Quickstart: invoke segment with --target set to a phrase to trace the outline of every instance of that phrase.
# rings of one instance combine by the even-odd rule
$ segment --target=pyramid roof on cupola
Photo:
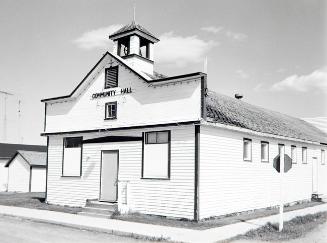
[[[131,22],[131,23],[124,26],[115,32],[110,35],[109,38],[113,40],[117,39],[121,37],[126,36],[133,33],[138,33],[145,37],[153,42],[158,42],[159,40],[158,38],[149,31],[139,24],[134,21]]]

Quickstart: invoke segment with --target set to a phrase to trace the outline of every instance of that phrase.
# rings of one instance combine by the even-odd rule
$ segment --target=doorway
[[[314,193],[318,193],[318,161],[316,157],[313,157],[312,164],[312,191],[313,195]]]
[[[118,183],[118,179],[119,157],[119,151],[117,150],[105,150],[107,151],[102,151],[101,160],[101,164],[100,187],[100,196],[99,201],[106,202],[117,202]]]

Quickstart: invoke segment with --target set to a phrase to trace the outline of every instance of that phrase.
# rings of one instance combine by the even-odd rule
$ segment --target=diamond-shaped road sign
[[[285,173],[289,171],[292,167],[292,160],[286,153],[284,156],[284,171]],[[273,166],[279,174],[280,170],[280,155],[278,155],[274,158],[273,162]]]

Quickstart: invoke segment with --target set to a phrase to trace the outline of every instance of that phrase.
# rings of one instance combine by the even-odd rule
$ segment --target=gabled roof
[[[210,91],[207,94],[206,99],[207,121],[217,123],[248,129],[254,131],[303,140],[327,144],[327,134],[303,120],[280,113],[249,104],[243,101]]]
[[[132,32],[133,31],[137,30],[141,32],[146,35],[151,37],[157,41],[159,41],[159,39],[155,37],[152,33],[139,24],[134,21],[131,22],[131,23],[124,26],[115,32],[110,35],[109,38],[112,39],[117,36]]]
[[[148,83],[158,83],[162,81],[166,81],[175,79],[188,77],[200,75],[206,75],[200,72],[192,73],[191,73],[183,75],[168,77],[162,74],[160,74],[156,72],[152,75],[142,72],[132,67],[123,59],[117,55],[113,54],[109,52],[106,52],[102,57],[96,64],[83,79],[72,92],[68,95],[50,98],[40,100],[42,101],[40,102],[45,102],[49,101],[65,99],[73,97],[74,95],[77,91],[84,83],[91,74],[98,66],[103,60],[106,56],[110,56],[116,60],[121,64],[131,71],[137,76],[144,81]]]
[[[30,151],[18,150],[12,158],[6,163],[5,167],[8,167],[12,161],[17,157],[15,156],[21,155],[24,159],[31,167],[35,166],[40,167],[46,167],[46,161],[47,153],[45,152]]]
[[[0,143],[0,158],[8,158],[8,159],[13,157],[17,151],[17,150],[34,151],[42,152],[46,152],[47,148],[46,146],[36,145],[17,144]]]

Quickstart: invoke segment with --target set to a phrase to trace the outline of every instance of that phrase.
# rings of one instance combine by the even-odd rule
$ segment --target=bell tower
[[[143,27],[132,20],[132,23],[125,26],[120,29],[109,36],[109,39],[113,40],[114,44],[113,53],[116,54],[122,58],[130,65],[134,68],[140,71],[144,72],[148,74],[153,75],[154,63],[154,50],[153,45],[160,40],[157,38]]]

